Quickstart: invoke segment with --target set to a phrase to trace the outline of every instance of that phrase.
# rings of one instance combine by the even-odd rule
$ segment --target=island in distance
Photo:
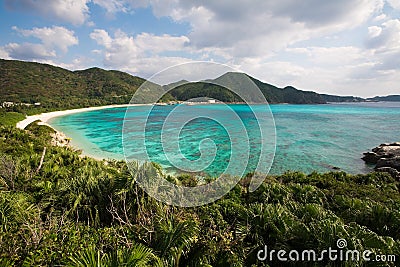
[[[400,102],[400,95],[391,95],[387,96],[378,96],[371,98],[365,99],[368,101],[379,102],[383,101],[388,102]]]

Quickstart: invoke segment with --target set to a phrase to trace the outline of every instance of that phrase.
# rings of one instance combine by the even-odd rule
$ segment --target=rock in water
[[[396,171],[400,171],[400,156],[396,156],[398,157],[388,158],[383,158],[379,159],[376,165],[375,169],[381,168],[384,167],[388,167],[398,170]]]
[[[372,152],[365,152],[362,158],[365,162],[371,164],[375,164],[375,170],[378,171],[391,173],[392,177],[399,178],[400,176],[400,141],[395,143],[387,144],[382,144],[379,146],[372,149]]]
[[[365,152],[363,157],[362,158],[366,163],[375,164],[377,163],[380,158],[375,152]]]

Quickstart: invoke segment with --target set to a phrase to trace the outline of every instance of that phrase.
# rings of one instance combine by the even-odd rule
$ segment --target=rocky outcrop
[[[375,164],[375,170],[381,172],[386,172],[390,173],[394,177],[400,179],[400,141],[395,143],[387,144],[382,144],[379,146],[372,149],[372,152],[365,152],[362,159],[367,163],[371,164]]]
[[[363,158],[362,158],[366,163],[373,164],[377,164],[377,163],[380,158],[375,152],[365,152]]]
[[[383,158],[379,159],[377,163],[375,168],[377,169],[379,168],[388,167],[398,170],[396,171],[400,171],[400,156],[396,156],[398,157],[388,158]]]
[[[389,167],[382,167],[380,168],[376,168],[375,171],[378,172],[384,172],[388,173],[394,178],[400,180],[400,172],[393,168]]]

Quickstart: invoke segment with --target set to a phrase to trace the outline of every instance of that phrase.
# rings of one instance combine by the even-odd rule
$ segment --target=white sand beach
[[[69,136],[49,125],[48,121],[53,118],[66,115],[97,110],[114,108],[138,106],[149,105],[152,104],[122,104],[120,105],[112,105],[93,107],[83,108],[68,110],[59,111],[44,113],[36,115],[28,116],[23,120],[17,123],[16,127],[20,129],[24,129],[31,123],[39,120],[39,124],[48,126],[52,128],[55,132],[52,136],[52,144],[60,147],[68,146],[72,148],[77,150],[81,150],[82,156],[87,156],[93,158],[97,160],[110,159],[121,159],[117,155],[103,151],[93,144],[89,143],[79,140],[74,140]]]
[[[48,121],[53,118],[66,115],[77,113],[90,111],[97,110],[112,108],[125,107],[135,106],[148,105],[146,104],[122,104],[120,105],[112,105],[93,107],[75,109],[59,111],[44,113],[36,115],[28,116],[23,120],[17,123],[16,127],[20,129],[24,129],[31,123],[38,120],[40,121],[40,124],[45,125],[51,126],[47,124]]]

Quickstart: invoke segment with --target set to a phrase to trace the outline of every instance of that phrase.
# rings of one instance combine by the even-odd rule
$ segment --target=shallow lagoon
[[[279,174],[289,170],[295,170],[307,173],[314,171],[325,172],[337,167],[344,171],[351,173],[366,173],[372,169],[361,160],[362,153],[384,142],[400,141],[400,103],[394,102],[380,102],[376,103],[356,103],[313,105],[271,105],[276,127],[276,153],[270,173]],[[72,143],[83,150],[84,154],[99,158],[108,158],[123,159],[122,134],[123,121],[125,116],[126,108],[113,108],[80,113],[54,118],[49,122],[53,127],[63,132],[72,139]],[[179,143],[182,153],[187,159],[194,160],[200,157],[199,142],[205,138],[211,138],[218,148],[214,162],[203,171],[208,174],[215,176],[225,169],[229,161],[231,150],[229,136],[224,127],[212,120],[202,119],[196,119],[185,125],[179,135]],[[146,130],[146,142],[147,152],[152,161],[158,162],[168,171],[172,173],[176,171],[165,156],[160,141],[160,131],[163,120],[175,106],[155,106],[151,114]],[[251,157],[257,155],[257,134],[252,135],[255,123],[250,109],[244,105],[229,105],[233,110],[238,113],[243,123],[249,131],[251,150]],[[130,108],[127,117],[138,125],[145,122],[145,113],[142,106]],[[211,112],[221,108],[222,104],[192,105],[194,114],[200,109],[207,109]],[[132,139],[135,135],[135,123],[130,123]],[[251,170],[253,164],[250,158],[249,169]],[[226,121],[234,126],[236,121]]]

